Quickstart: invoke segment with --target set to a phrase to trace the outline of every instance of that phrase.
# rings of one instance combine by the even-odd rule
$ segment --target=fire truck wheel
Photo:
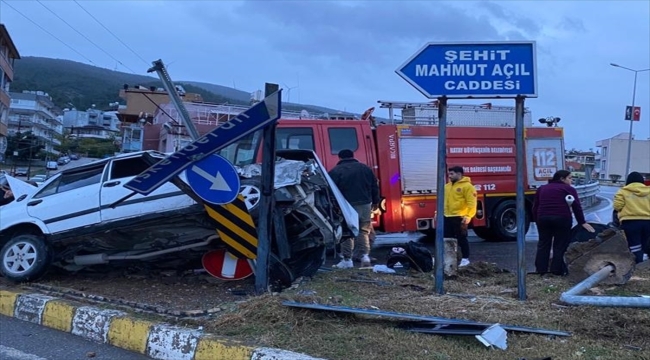
[[[491,224],[491,229],[495,236],[491,241],[516,241],[517,237],[517,224],[516,203],[512,200],[501,202],[495,209]],[[525,221],[525,232],[528,232],[530,225],[530,217],[527,211]]]

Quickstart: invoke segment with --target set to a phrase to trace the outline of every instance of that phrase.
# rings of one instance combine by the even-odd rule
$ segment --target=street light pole
[[[632,109],[632,116],[630,119],[629,136],[627,154],[627,158],[625,170],[627,172],[622,176],[624,177],[631,172],[631,153],[633,138],[634,109],[635,105],[637,78],[639,72],[650,71],[650,68],[641,70],[637,70],[625,67],[614,63],[610,63],[611,66],[621,68],[630,71],[634,72],[634,79],[632,101],[631,105]]]

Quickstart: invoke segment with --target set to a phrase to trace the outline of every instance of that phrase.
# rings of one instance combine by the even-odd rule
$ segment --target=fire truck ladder
[[[447,108],[447,126],[506,127],[515,127],[515,107],[511,106],[493,106],[490,102],[478,105],[468,104],[467,105],[453,104],[449,104]],[[438,101],[424,102],[421,103],[413,102],[385,101],[379,100],[380,108],[387,108],[389,113],[389,124],[426,125],[437,126],[439,121],[438,114]],[[524,120],[527,126],[532,126],[532,115],[529,109],[525,109]],[[395,114],[395,109],[402,110],[400,115]]]

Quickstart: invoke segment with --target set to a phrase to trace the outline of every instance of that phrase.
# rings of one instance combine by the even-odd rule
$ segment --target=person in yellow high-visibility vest
[[[469,265],[470,261],[469,259],[470,253],[469,243],[467,238],[468,226],[475,215],[477,210],[477,193],[475,188],[471,182],[471,178],[464,175],[464,169],[460,166],[453,166],[448,169],[448,174],[449,182],[445,185],[444,214],[444,237],[456,238],[462,254],[462,259],[459,265],[461,267]]]

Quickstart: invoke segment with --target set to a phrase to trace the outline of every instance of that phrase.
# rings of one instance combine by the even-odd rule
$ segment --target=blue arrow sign
[[[430,43],[426,45],[397,69],[396,73],[428,98],[436,98],[444,96],[451,98],[513,98],[518,96],[537,97],[536,58],[536,42],[490,42],[456,43]]]
[[[182,149],[170,155],[146,170],[124,185],[124,187],[146,196],[194,163],[252,133],[278,120],[281,115],[281,90],[270,95],[244,112],[227,122],[226,122]]]
[[[200,198],[207,202],[215,205],[219,205],[231,203],[238,195],[240,187],[240,178],[235,168],[228,160],[221,156],[216,154],[212,154],[199,161],[196,162],[186,170],[186,174],[189,185]]]

